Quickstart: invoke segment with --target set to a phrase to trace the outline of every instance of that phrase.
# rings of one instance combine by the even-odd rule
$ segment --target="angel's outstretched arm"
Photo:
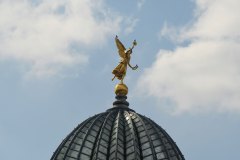
[[[138,65],[133,66],[135,67],[131,66],[132,65],[128,62],[129,67],[133,70],[136,70],[138,67]]]

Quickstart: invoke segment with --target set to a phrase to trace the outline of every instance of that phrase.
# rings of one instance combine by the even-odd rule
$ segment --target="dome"
[[[137,113],[133,109],[128,108],[129,104],[126,100],[127,96],[118,95],[115,102],[113,103],[113,107],[105,112],[95,115],[87,119],[76,127],[61,143],[52,156],[51,160],[185,160],[181,152],[175,143],[165,130],[149,118]]]

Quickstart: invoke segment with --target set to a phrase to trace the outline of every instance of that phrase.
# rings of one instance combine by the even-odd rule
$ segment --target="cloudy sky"
[[[0,0],[0,114],[0,160],[7,160],[19,159],[24,160],[38,160],[49,159],[62,140],[75,126],[90,116],[102,112],[111,107],[114,97],[113,89],[117,81],[111,82],[112,75],[111,71],[118,63],[119,59],[114,41],[115,34],[128,48],[135,38],[138,43],[132,56],[132,65],[138,64],[139,68],[136,72],[129,70],[125,81],[129,88],[128,100],[132,109],[151,118],[166,130],[173,138],[187,159],[191,160],[214,159],[222,160],[231,159],[239,159],[240,135],[240,20],[240,0],[155,0],[151,1],[141,0],[125,1],[95,0],[60,0],[56,1],[48,0]]]

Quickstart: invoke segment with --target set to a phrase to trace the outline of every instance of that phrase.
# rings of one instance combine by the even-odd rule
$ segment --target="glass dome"
[[[175,143],[165,130],[149,118],[137,113],[133,109],[128,108],[129,104],[126,100],[127,96],[116,96],[116,100],[113,104],[113,108],[109,109],[105,112],[93,116],[87,119],[76,127],[62,142],[52,156],[51,160],[185,160],[181,152]]]

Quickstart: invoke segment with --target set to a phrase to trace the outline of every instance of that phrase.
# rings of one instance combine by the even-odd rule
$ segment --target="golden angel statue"
[[[137,43],[135,39],[133,42],[133,46],[127,50],[126,50],[124,46],[118,38],[118,35],[117,37],[116,35],[115,40],[118,50],[118,52],[121,58],[121,59],[118,65],[112,72],[114,75],[115,76],[111,79],[114,80],[116,76],[117,78],[122,81],[121,82],[123,85],[123,80],[126,74],[127,68],[128,65],[132,70],[135,70],[139,67],[136,65],[133,67],[131,66],[130,61],[131,56],[133,48],[137,45]]]

